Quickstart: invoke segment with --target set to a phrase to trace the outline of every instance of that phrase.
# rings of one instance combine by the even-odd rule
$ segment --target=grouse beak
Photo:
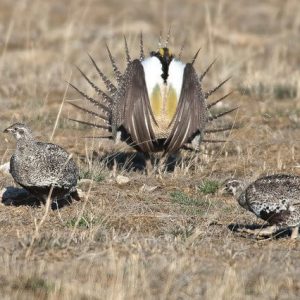
[[[232,193],[229,188],[225,185],[226,186],[223,186],[220,190],[220,194],[226,196],[224,195],[228,195],[232,194]]]
[[[9,127],[7,128],[2,132],[5,133],[10,133],[12,130],[13,129]]]

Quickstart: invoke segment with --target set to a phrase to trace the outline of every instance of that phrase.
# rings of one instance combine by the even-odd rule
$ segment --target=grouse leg
[[[153,166],[151,161],[151,157],[149,153],[144,153],[145,161],[146,173],[148,176],[153,173]]]
[[[297,226],[292,228],[292,233],[290,238],[294,240],[295,239],[297,239],[299,231],[299,227]]]
[[[168,156],[167,155],[163,155],[158,161],[157,166],[157,172],[159,176],[161,176],[166,166],[167,165],[165,165],[168,158]]]

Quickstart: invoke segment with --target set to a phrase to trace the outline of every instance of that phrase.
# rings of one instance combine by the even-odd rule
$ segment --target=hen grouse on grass
[[[54,201],[73,199],[79,200],[76,186],[79,174],[78,169],[74,161],[68,153],[61,147],[55,144],[39,142],[34,139],[31,129],[24,124],[16,123],[4,130],[4,132],[13,134],[16,140],[16,149],[10,160],[10,172],[16,183],[17,183],[41,201],[45,203],[49,196]]]
[[[242,181],[234,179],[228,180],[225,184],[225,189],[229,192],[236,196],[239,203],[242,207],[254,213],[258,217],[268,222],[270,226],[266,228],[252,230],[248,229],[242,230],[249,233],[253,233],[261,236],[270,235],[281,229],[288,228],[292,228],[292,233],[291,238],[297,238],[298,234],[298,228],[300,224],[300,176],[280,174],[273,175],[262,177],[247,186]]]

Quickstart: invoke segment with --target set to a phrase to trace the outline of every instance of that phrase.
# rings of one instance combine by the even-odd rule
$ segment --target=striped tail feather
[[[114,137],[111,135],[105,135],[101,136],[85,136],[82,138],[89,139],[107,139],[112,140]]]
[[[181,60],[181,57],[184,49],[186,45],[186,38],[185,38],[182,44],[178,55],[178,59]]]
[[[115,85],[109,80],[99,68],[98,66],[92,57],[88,54],[89,57],[97,72],[100,77],[105,85],[110,94],[113,95],[117,93],[117,89]]]
[[[107,106],[96,100],[89,96],[85,93],[80,90],[75,86],[71,83],[68,84],[74,89],[83,97],[95,106],[101,109],[105,112],[111,115],[111,109]]]
[[[109,125],[105,125],[97,124],[85,121],[75,119],[71,118],[67,118],[68,120],[79,123],[80,124],[86,125],[97,128],[102,129],[108,130],[111,131],[111,126]]]
[[[126,57],[127,64],[129,64],[131,62],[131,58],[129,52],[129,50],[126,37],[124,34],[124,45]]]
[[[141,31],[140,36],[140,61],[144,60],[145,59],[144,50],[143,35]]]
[[[103,99],[108,105],[109,106],[111,106],[113,103],[114,102],[113,99],[104,92],[94,84],[80,68],[76,66],[76,67],[81,74],[86,80],[90,85],[92,87],[93,87],[97,94],[101,96]]]
[[[103,114],[98,113],[85,108],[75,104],[71,102],[69,102],[69,104],[78,109],[90,115],[101,119],[107,122],[109,122],[109,120],[108,116],[107,116]]]
[[[114,59],[108,46],[106,44],[106,47],[109,57],[111,63],[113,68],[113,70],[115,74],[116,79],[118,83],[118,85],[121,81],[123,76],[122,75],[122,74],[116,64],[115,59]]]

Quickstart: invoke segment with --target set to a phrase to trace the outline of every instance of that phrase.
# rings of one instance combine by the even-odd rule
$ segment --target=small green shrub
[[[105,179],[105,175],[103,174],[101,170],[80,170],[79,180],[80,179],[90,179],[96,182],[100,182],[104,180]]]
[[[183,192],[179,191],[173,191],[175,192],[171,192],[170,194],[173,203],[177,203],[183,205],[190,205],[195,206],[199,205],[201,201],[199,199],[193,198],[190,197]]]
[[[46,294],[47,294],[54,289],[54,285],[41,278],[37,277],[34,276],[27,279],[24,283],[24,289],[29,290],[35,292],[42,292]]]
[[[87,216],[83,215],[83,217],[82,215],[78,221],[78,217],[71,218],[71,219],[66,222],[66,226],[74,228],[76,225],[77,222],[77,228],[86,229],[90,228],[93,225],[100,223],[102,221],[98,218],[94,218]]]
[[[219,188],[219,183],[217,181],[211,180],[207,180],[203,182],[199,187],[200,192],[206,195],[209,194],[215,194]]]

